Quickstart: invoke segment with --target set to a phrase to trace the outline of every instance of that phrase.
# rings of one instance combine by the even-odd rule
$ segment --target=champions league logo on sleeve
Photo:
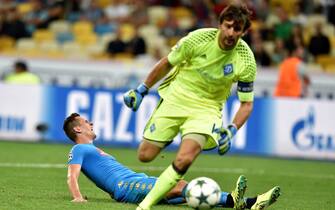
[[[224,76],[231,75],[229,74],[233,73],[233,64],[228,64],[224,66],[223,69]]]
[[[73,158],[72,152],[70,152],[68,156],[68,161],[71,161]]]
[[[295,123],[291,132],[291,134],[292,140],[295,146],[300,150],[306,151],[307,150],[316,149],[320,151],[335,151],[335,139],[333,135],[329,134],[322,134],[315,131],[315,126],[316,122],[315,117],[315,110],[312,108],[310,108],[309,112],[306,118],[300,120]]]

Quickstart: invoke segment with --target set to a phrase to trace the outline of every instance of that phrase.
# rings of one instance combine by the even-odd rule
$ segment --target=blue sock
[[[174,205],[177,204],[181,204],[186,202],[185,198],[181,196],[173,198],[167,200],[167,203],[170,204]]]
[[[231,197],[230,193],[226,192],[221,192],[221,195],[220,200],[218,204],[218,206],[232,208],[234,207],[234,202],[232,196]],[[186,194],[185,196],[187,185],[183,188],[182,193],[182,198],[185,198]],[[168,202],[170,203],[170,199]]]
[[[234,206],[234,202],[232,196],[231,197],[230,193],[225,192],[221,192],[221,197],[219,202],[218,205],[219,206],[231,208],[235,207]]]
[[[184,199],[186,196],[186,189],[188,185],[189,184],[185,185],[185,186],[182,190],[182,195],[181,195]]]

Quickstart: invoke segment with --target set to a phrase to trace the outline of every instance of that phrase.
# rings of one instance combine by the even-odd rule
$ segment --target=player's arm
[[[171,70],[172,66],[169,62],[167,56],[165,56],[159,61],[158,61],[149,74],[146,79],[144,83],[148,88],[150,88],[167,75],[170,70]]]
[[[166,76],[172,67],[170,63],[169,62],[167,57],[163,57],[162,59],[158,61],[149,74],[145,80],[145,82],[141,84],[135,89],[130,90],[124,94],[124,101],[126,105],[134,111],[137,111],[145,95],[147,95],[150,88],[156,84],[161,79]]]
[[[240,106],[238,110],[233,119],[232,123],[226,127],[219,129],[220,138],[218,142],[219,144],[219,149],[218,151],[220,155],[225,154],[230,148],[231,143],[231,139],[235,136],[239,128],[242,127],[249,117],[253,109],[254,91],[253,92],[254,81],[256,77],[256,63],[254,57],[250,51],[249,59],[246,59],[246,63],[244,67],[239,75],[237,86],[237,91],[240,102]]]
[[[81,169],[81,165],[79,164],[69,164],[68,167],[67,182],[69,189],[70,192],[73,198],[72,202],[85,202],[87,201],[82,195],[79,188],[78,180],[80,173]]]
[[[189,59],[192,55],[192,51],[190,45],[191,45],[189,41],[188,41],[192,35],[189,34],[189,35],[185,37],[178,41],[178,42],[172,49],[168,55],[168,56],[163,57],[153,68],[147,77],[144,83],[149,88],[150,88],[163,78],[169,73],[173,66],[175,66],[184,61]]]
[[[244,60],[244,66],[239,74],[239,76],[237,84],[237,92],[240,103],[240,106],[238,110],[233,119],[233,120],[232,124],[236,126],[236,129],[238,129],[243,126],[243,125],[249,117],[253,109],[254,93],[254,82],[256,78],[256,74],[257,70],[256,62],[254,56],[251,51],[247,51],[249,52],[249,56],[245,57]]]
[[[236,134],[239,128],[242,127],[249,117],[253,109],[253,101],[240,101],[240,106],[238,110],[235,115],[232,123],[226,127],[221,128],[216,130],[220,135],[219,142],[218,140],[219,145],[218,154],[223,155],[229,151],[231,144],[231,140]]]
[[[244,123],[246,122],[250,115],[253,109],[253,101],[241,101],[241,102],[240,106],[237,112],[234,117],[233,122],[232,122],[236,127],[238,129],[243,126]]]
[[[131,108],[133,111],[137,111],[142,101],[144,96],[148,94],[150,88],[167,75],[172,68],[172,67],[185,60],[190,56],[189,51],[187,45],[186,38],[184,38],[179,41],[177,45],[173,47],[171,52],[166,56],[161,59],[156,63],[143,83],[141,84],[135,89],[130,90],[124,94],[124,101],[127,107]]]

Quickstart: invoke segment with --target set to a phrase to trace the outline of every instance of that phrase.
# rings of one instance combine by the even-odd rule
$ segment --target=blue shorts
[[[139,173],[134,176],[129,177],[118,180],[117,185],[114,190],[114,192],[112,196],[112,198],[119,202],[132,203],[140,203],[153,187],[155,185],[157,178],[155,177],[150,177],[144,174],[140,173]]]

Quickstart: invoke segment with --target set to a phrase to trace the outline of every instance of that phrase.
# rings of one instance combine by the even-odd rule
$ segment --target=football
[[[212,208],[219,203],[221,195],[221,190],[218,184],[213,180],[209,178],[205,177],[198,177],[200,178],[193,179],[187,186],[185,193],[186,200],[188,205],[193,208],[196,209],[210,209]]]

